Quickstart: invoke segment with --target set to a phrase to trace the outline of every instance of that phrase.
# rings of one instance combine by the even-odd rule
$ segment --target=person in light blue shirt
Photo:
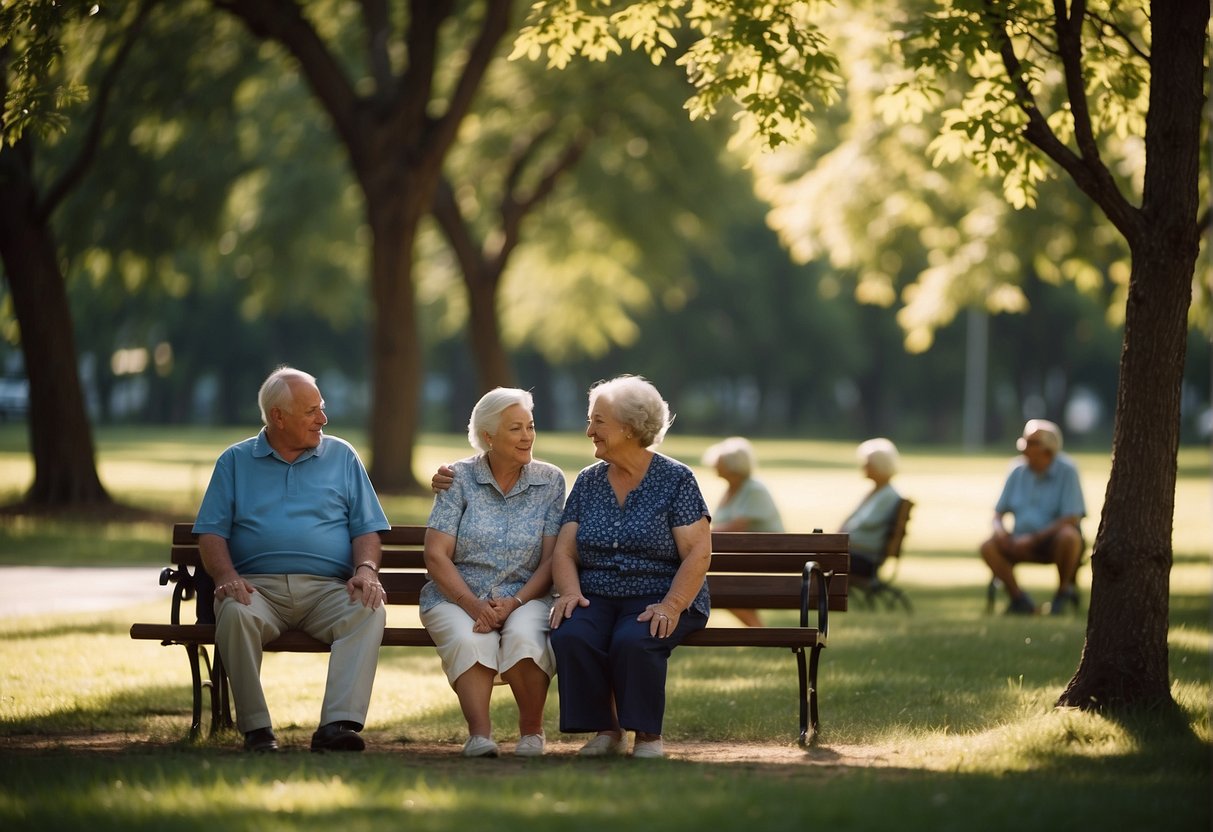
[[[711,527],[714,532],[767,532],[780,533],[784,531],[782,520],[772,494],[765,484],[755,477],[756,457],[752,444],[743,437],[730,437],[707,448],[703,456],[704,464],[715,469],[718,476],[726,482],[727,488],[713,514]],[[756,609],[730,608],[730,612],[743,624],[754,627],[762,626],[761,618]]]
[[[378,579],[381,550],[379,532],[390,527],[357,453],[346,441],[322,433],[327,421],[322,397],[312,375],[284,366],[270,374],[260,389],[259,401],[264,427],[258,435],[233,445],[219,457],[194,524],[204,568],[215,583],[216,647],[231,680],[238,726],[245,736],[245,750],[263,752],[279,749],[260,681],[263,646],[288,629],[299,629],[332,646],[319,730],[311,738],[312,751],[361,751],[366,746],[359,734],[365,723],[385,621],[384,591]]]
[[[891,525],[902,496],[890,482],[898,469],[899,454],[893,442],[885,438],[872,438],[860,444],[857,451],[863,473],[873,483],[873,487],[843,523],[840,530],[849,534],[849,550],[851,557],[851,576],[862,582],[867,582],[874,578],[885,557],[885,547]]]
[[[499,749],[492,737],[490,702],[495,682],[509,684],[519,710],[519,739],[513,752],[518,756],[538,756],[544,753],[543,711],[555,663],[548,641],[548,619],[551,603],[551,561],[565,496],[564,476],[558,467],[532,458],[536,436],[531,393],[517,388],[497,388],[484,395],[474,407],[468,426],[469,443],[480,453],[439,470],[453,478],[449,487],[437,490],[426,533],[424,556],[430,579],[420,594],[420,619],[433,638],[444,669],[468,725],[468,738],[461,753],[468,757],[496,757]]]
[[[1027,422],[1017,446],[1023,456],[1011,470],[995,507],[992,536],[980,545],[981,556],[1006,589],[1010,598],[1008,614],[1033,614],[1037,605],[1015,580],[1014,565],[1023,562],[1052,563],[1058,567],[1059,585],[1049,611],[1059,614],[1066,605],[1076,603],[1075,577],[1085,545],[1079,524],[1086,512],[1077,469],[1069,457],[1061,453],[1062,435],[1057,425],[1047,420],[1033,419]],[[1007,514],[1014,516],[1013,528],[1008,532],[1005,520]]]

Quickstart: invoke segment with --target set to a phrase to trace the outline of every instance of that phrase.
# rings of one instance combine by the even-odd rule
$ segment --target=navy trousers
[[[590,605],[578,608],[549,635],[556,661],[558,686],[560,698],[560,730],[564,732],[595,732],[612,729],[615,721],[613,715],[617,710],[619,726],[624,730],[658,734],[662,733],[668,660],[670,653],[687,635],[706,626],[707,617],[690,608],[681,615],[678,625],[669,637],[662,639],[649,636],[650,623],[635,621],[648,605],[661,602],[662,595],[619,599],[587,595]]]

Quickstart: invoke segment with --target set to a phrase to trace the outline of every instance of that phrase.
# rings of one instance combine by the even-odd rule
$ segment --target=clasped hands
[[[474,621],[473,632],[478,633],[486,633],[500,629],[511,613],[522,606],[522,601],[514,595],[485,599],[477,599],[474,613],[468,611]]]

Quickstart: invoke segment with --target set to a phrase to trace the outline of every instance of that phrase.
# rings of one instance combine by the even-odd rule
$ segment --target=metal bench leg
[[[793,651],[796,655],[797,661],[799,688],[799,706],[800,726],[798,743],[802,747],[807,747],[810,740],[808,730],[810,722],[809,715],[809,688],[807,678],[806,658],[804,648],[794,648]]]
[[[196,644],[184,644],[190,664],[192,680],[192,720],[189,735],[191,742],[197,739],[201,729],[202,696],[203,684],[200,663],[200,649],[205,659],[205,651]]]
[[[225,668],[221,656],[216,647],[210,674],[211,704],[211,723],[210,732],[212,736],[219,731],[234,728],[230,697],[230,686]]]

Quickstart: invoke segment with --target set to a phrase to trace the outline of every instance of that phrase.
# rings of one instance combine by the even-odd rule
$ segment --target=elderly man
[[[243,732],[246,751],[267,752],[278,750],[260,680],[263,646],[287,629],[299,629],[332,646],[319,729],[311,737],[311,751],[362,751],[366,745],[359,734],[365,723],[385,621],[384,592],[377,576],[382,552],[378,532],[390,527],[358,455],[346,441],[322,433],[327,422],[324,401],[312,376],[286,366],[274,371],[260,388],[259,403],[264,427],[258,435],[229,447],[218,459],[195,523],[203,564],[215,583],[216,645],[231,679],[239,729]]]
[[[1027,422],[1017,446],[1023,457],[1011,470],[995,508],[992,536],[981,545],[981,554],[996,578],[1002,582],[1011,598],[1006,612],[1013,614],[1034,614],[1037,604],[1017,584],[1013,571],[1015,564],[1024,562],[1053,563],[1058,568],[1059,586],[1049,611],[1059,614],[1066,605],[1076,603],[1075,577],[1085,545],[1079,527],[1085,508],[1077,470],[1072,461],[1061,452],[1062,437],[1058,425],[1046,420],[1034,419]],[[1004,523],[1006,514],[1014,515],[1013,532],[1008,532]]]

